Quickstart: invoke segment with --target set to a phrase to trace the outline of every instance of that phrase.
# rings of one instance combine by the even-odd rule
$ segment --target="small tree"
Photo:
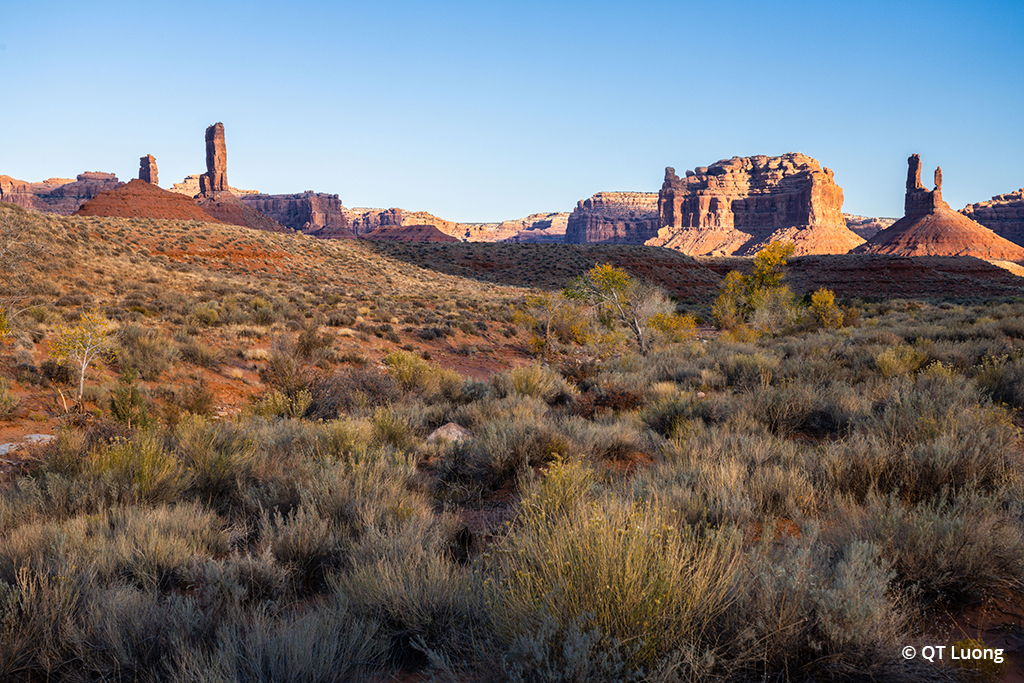
[[[625,271],[608,264],[603,264],[594,267],[585,274],[574,279],[565,291],[565,296],[570,299],[594,303],[613,319],[624,324],[633,336],[642,355],[648,354],[651,345],[650,322],[657,314],[674,315],[674,307],[660,288],[644,285],[633,278]]]
[[[780,286],[788,260],[792,255],[795,248],[793,243],[771,242],[756,254],[753,261],[753,273],[748,284],[751,290],[775,288]]]
[[[844,320],[844,313],[836,306],[832,290],[825,288],[818,288],[811,296],[810,310],[817,324],[821,327],[828,329],[842,327]]]
[[[532,352],[537,355],[551,356],[553,343],[556,339],[563,344],[568,343],[582,344],[587,342],[590,323],[587,315],[576,303],[561,293],[542,292],[528,295],[523,305],[516,309],[513,320],[516,324],[525,328],[530,335],[529,344]]]
[[[79,386],[77,401],[80,405],[84,391],[84,380],[89,366],[98,359],[110,353],[113,349],[114,335],[106,318],[93,308],[82,316],[76,326],[62,326],[58,329],[57,336],[51,347],[51,352],[58,360],[71,360],[79,368]]]
[[[793,294],[789,288],[782,284],[786,264],[795,249],[792,243],[772,242],[756,254],[753,260],[753,273],[745,276],[737,271],[729,272],[720,285],[719,295],[712,308],[713,315],[722,329],[739,331],[756,336],[764,331],[779,329],[795,321],[798,317]],[[745,324],[749,324],[751,329],[744,328]]]

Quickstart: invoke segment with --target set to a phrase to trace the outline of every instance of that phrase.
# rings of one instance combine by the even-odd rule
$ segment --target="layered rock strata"
[[[158,185],[158,170],[155,159],[151,154],[140,158],[140,164],[139,179],[154,185]]]
[[[240,197],[244,204],[265,214],[279,223],[292,229],[310,233],[324,230],[349,229],[347,212],[338,195],[307,191],[299,194],[277,195],[251,194]]]
[[[5,175],[0,175],[0,201],[16,204],[25,208],[43,212],[64,215],[71,215],[88,200],[93,198],[105,191],[111,190],[123,185],[114,174],[99,172],[86,172],[78,175],[75,180],[55,178],[36,183],[32,183],[15,179]]]
[[[658,200],[660,227],[657,235],[648,244],[676,249],[691,255],[751,255],[773,240],[794,242],[796,255],[844,253],[864,241],[848,229],[842,215],[843,191],[834,181],[833,172],[811,157],[798,153],[789,153],[778,157],[735,157],[689,171],[681,178],[669,166]]]
[[[965,216],[990,229],[998,235],[1019,245],[1024,246],[1024,187],[1016,192],[994,196],[990,200],[968,205],[961,212]]]
[[[567,220],[565,242],[579,244],[639,244],[657,236],[660,227],[659,212],[659,195],[654,193],[630,192],[600,192],[585,200],[581,200]]]
[[[941,196],[942,176],[941,169],[937,168],[934,175],[935,185],[933,190],[928,190],[920,181],[921,163],[919,155],[915,154],[908,158],[908,172],[905,199],[905,216],[861,246],[854,253],[889,254],[903,256],[970,256],[991,260],[1024,261],[1024,248],[1005,239],[986,227],[951,209]]]

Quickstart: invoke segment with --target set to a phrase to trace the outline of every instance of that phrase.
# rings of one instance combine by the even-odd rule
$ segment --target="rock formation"
[[[286,227],[258,210],[247,205],[228,191],[218,191],[211,196],[199,194],[194,200],[195,204],[205,212],[223,222],[250,228],[274,232],[293,232],[290,228]]]
[[[200,179],[203,174],[193,174],[185,177],[181,182],[173,184],[169,189],[171,191],[193,197],[200,193]],[[244,190],[232,186],[228,186],[228,191],[234,195],[240,197],[247,195],[260,194],[255,190]]]
[[[209,222],[219,222],[201,209],[190,199],[180,194],[164,190],[141,179],[133,179],[128,183],[99,194],[83,204],[73,215],[133,218],[147,218],[189,220],[195,220]]]
[[[228,191],[228,185],[226,177],[227,158],[223,124],[219,122],[206,128],[206,160],[207,172],[200,177],[200,193],[209,196],[217,192]]]
[[[1024,246],[1024,187],[1016,192],[994,196],[990,200],[968,205],[961,211],[965,216],[990,229],[998,235],[1019,245]]]
[[[952,210],[941,196],[942,175],[940,168],[934,173],[935,185],[933,190],[926,189],[920,181],[921,163],[919,155],[915,154],[909,157],[905,201],[905,216],[888,228],[880,232],[866,243],[855,249],[852,253],[892,254],[902,256],[972,256],[984,259],[1012,261],[1024,261],[1024,248],[1001,237],[991,230],[960,213]]]
[[[868,240],[875,236],[880,231],[889,227],[898,219],[885,217],[868,217],[845,213],[844,212],[843,217],[848,228],[863,239]]]
[[[154,185],[158,185],[158,171],[155,159],[151,154],[140,158],[140,164],[139,179]]]
[[[98,172],[86,172],[78,175],[76,180],[53,178],[37,183],[31,183],[15,179],[5,175],[0,176],[0,201],[17,204],[22,207],[43,212],[64,215],[71,215],[86,201],[105,191],[113,189],[122,185],[114,174]]]
[[[660,225],[659,218],[659,195],[652,193],[630,192],[599,192],[588,199],[579,201],[576,208],[568,218],[564,242],[580,244],[639,244],[657,236]]]
[[[669,166],[658,200],[660,228],[656,237],[647,242],[652,245],[673,248],[692,255],[752,255],[769,242],[778,240],[795,242],[795,255],[834,253],[844,253],[864,241],[848,229],[842,215],[843,191],[834,181],[833,172],[811,157],[798,153],[789,153],[779,157],[735,157],[689,171],[680,179]]]
[[[325,229],[332,230],[348,230],[350,226],[348,219],[348,211],[342,204],[337,194],[330,194],[307,191],[300,194],[281,195],[249,194],[240,198],[244,204],[257,210],[291,229],[310,233],[314,233]]]
[[[441,231],[433,225],[416,225],[400,226],[388,225],[379,227],[367,233],[359,235],[361,239],[374,240],[401,241],[434,242],[458,242],[458,239]]]

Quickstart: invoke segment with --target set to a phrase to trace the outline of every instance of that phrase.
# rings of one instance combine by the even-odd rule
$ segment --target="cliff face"
[[[834,181],[832,170],[821,166],[817,160],[799,153],[790,153],[777,157],[735,157],[689,171],[681,179],[670,166],[657,200],[661,228],[649,244],[677,249],[691,255],[746,255],[754,253],[771,241],[782,240],[795,242],[795,255],[834,253],[844,253],[864,241],[848,229],[842,214],[843,191]]]
[[[933,190],[925,189],[920,180],[921,163],[919,155],[915,154],[908,159],[908,175],[905,199],[905,216],[888,228],[880,232],[866,243],[856,249],[856,253],[888,254],[902,256],[971,256],[984,259],[1014,261],[1024,261],[1024,248],[1001,237],[991,230],[962,214],[951,209],[941,196],[942,177],[941,168],[935,171],[935,186]]]
[[[106,191],[111,190],[123,185],[114,174],[98,172],[85,172],[77,176],[76,180],[52,178],[38,183],[31,183],[15,179],[5,175],[0,176],[0,201],[13,203],[28,209],[63,215],[71,215],[87,201]]]
[[[347,212],[337,194],[315,193],[310,190],[300,194],[280,195],[251,194],[240,197],[243,203],[265,214],[288,228],[305,232],[315,232],[326,229],[335,230],[349,228]]]
[[[600,192],[588,199],[579,201],[576,208],[568,218],[565,235],[565,242],[579,244],[639,244],[658,235],[659,226],[659,195],[652,193],[628,192]]]
[[[969,205],[960,212],[965,216],[990,229],[1001,237],[1024,247],[1024,187],[1016,192],[995,196],[990,200]]]

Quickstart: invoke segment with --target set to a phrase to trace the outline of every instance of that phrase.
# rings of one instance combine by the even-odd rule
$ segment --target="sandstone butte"
[[[759,156],[735,157],[689,171],[680,179],[672,167],[666,168],[665,179],[658,197],[659,229],[656,237],[648,240],[646,244],[676,249],[690,255],[752,255],[771,241],[794,242],[796,255],[845,253],[863,243],[863,239],[848,229],[842,213],[843,191],[834,181],[833,172],[814,159],[800,153],[788,153],[779,157]]]
[[[433,225],[410,225],[395,226],[382,226],[359,236],[361,239],[372,240],[429,242],[458,242],[458,239],[443,232]]]
[[[657,236],[660,225],[658,209],[659,194],[638,192],[600,192],[585,200],[581,200],[567,220],[565,242],[577,244],[640,244]]]
[[[994,196],[991,200],[967,205],[961,212],[965,216],[990,229],[998,235],[1018,245],[1024,246],[1024,187],[1016,192]]]
[[[853,253],[889,254],[903,256],[970,256],[991,260],[1024,261],[1024,248],[1001,237],[991,230],[962,214],[951,209],[941,196],[942,178],[941,168],[937,168],[934,175],[935,187],[930,191],[920,182],[921,163],[919,154],[909,156],[904,217],[853,251]]]
[[[51,178],[45,181],[34,183],[18,180],[6,175],[0,175],[0,201],[16,204],[28,209],[63,215],[71,215],[86,201],[105,191],[114,189],[122,185],[114,174],[99,172],[84,172],[74,179]]]
[[[133,179],[128,183],[114,189],[103,192],[84,203],[73,215],[90,216],[136,218],[152,218],[202,221],[215,223],[220,222],[202,210],[188,197],[162,189],[143,180]]]

